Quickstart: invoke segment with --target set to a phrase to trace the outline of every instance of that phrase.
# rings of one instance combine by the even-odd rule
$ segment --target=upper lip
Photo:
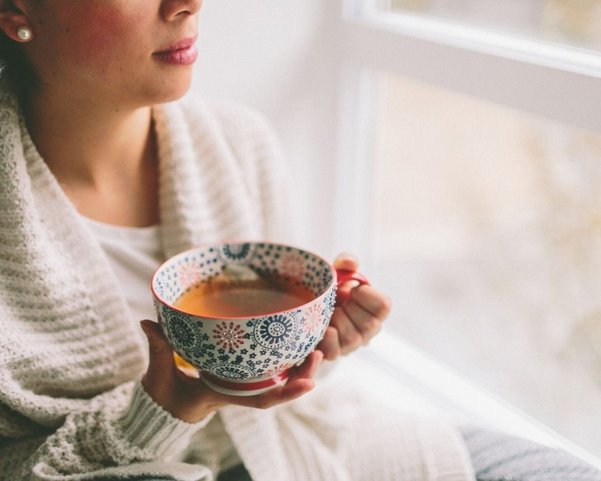
[[[189,48],[196,43],[197,35],[193,35],[180,40],[179,40],[168,45],[168,46],[157,51],[154,53],[165,53],[172,52]]]

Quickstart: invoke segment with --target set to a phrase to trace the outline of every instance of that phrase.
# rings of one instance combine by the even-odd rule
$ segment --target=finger
[[[262,395],[260,395],[254,398],[247,398],[251,401],[248,407],[252,407],[260,409],[267,409],[296,399],[311,391],[314,387],[314,383],[312,379],[297,379]]]
[[[352,254],[344,252],[338,255],[334,261],[333,266],[337,269],[355,271],[358,269],[359,265],[357,258]]]
[[[294,369],[289,378],[289,382],[298,379],[312,379],[315,375],[322,361],[324,356],[321,351],[313,351],[305,360],[301,365]]]
[[[359,281],[353,280],[345,282],[338,286],[336,292],[335,306],[344,306],[351,298],[351,293],[352,289],[360,285]]]
[[[299,397],[308,392],[314,388],[314,383],[313,379],[323,359],[323,353],[320,351],[314,351],[307,357],[301,366],[293,369],[289,378],[286,384],[278,389],[265,393],[264,398],[261,402],[261,407],[268,407],[290,401]]]
[[[310,354],[302,365],[294,369],[285,385],[273,389],[263,394],[245,398],[241,397],[230,400],[235,404],[262,409],[268,408],[291,401],[305,394],[314,388],[313,378],[323,358],[323,354],[319,351],[315,351]]]
[[[362,285],[353,289],[352,288],[350,294],[353,301],[354,301],[365,310],[369,312],[374,316],[383,321],[389,314],[391,310],[391,301],[389,297],[373,288],[369,285]]]
[[[365,310],[354,301],[350,301],[344,306],[344,310],[348,317],[348,318],[358,332],[362,340],[361,344],[366,345],[381,329],[382,321],[371,313]]]
[[[337,289],[337,295],[342,296],[346,298],[350,298],[351,296],[351,292],[355,287],[359,287],[361,285],[359,281],[357,280],[349,280],[339,285]]]
[[[323,353],[325,360],[332,361],[339,357],[342,353],[340,346],[339,334],[337,329],[331,325],[326,329],[324,336],[316,348]]]
[[[364,344],[365,342],[362,332],[357,327],[354,321],[350,317],[345,307],[343,308],[336,308],[331,321],[331,326],[337,329],[340,349],[342,354],[348,354]]]
[[[146,319],[139,322],[143,331],[146,335],[149,343],[149,348],[152,354],[156,355],[161,354],[171,353],[171,350],[159,324],[155,322]]]

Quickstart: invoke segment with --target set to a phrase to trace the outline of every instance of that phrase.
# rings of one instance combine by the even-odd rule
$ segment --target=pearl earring
[[[17,29],[17,35],[19,39],[25,42],[29,41],[32,37],[32,33],[31,29],[25,26],[22,26]]]

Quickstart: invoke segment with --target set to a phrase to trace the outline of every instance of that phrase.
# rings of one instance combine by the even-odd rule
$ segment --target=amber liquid
[[[196,368],[178,355],[175,351],[173,354],[176,366],[179,369],[191,377],[199,377],[198,372]]]
[[[214,280],[194,287],[182,295],[175,303],[175,307],[185,312],[201,316],[216,317],[242,317],[262,315],[298,307],[314,299],[315,295],[308,288],[286,280],[268,277],[255,280],[233,282]]]

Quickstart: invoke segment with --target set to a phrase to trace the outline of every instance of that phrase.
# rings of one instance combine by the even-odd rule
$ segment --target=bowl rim
[[[190,316],[205,320],[226,321],[245,321],[258,318],[279,315],[292,312],[305,306],[309,306],[314,303],[321,302],[324,296],[328,294],[332,287],[337,285],[337,273],[332,264],[323,257],[303,248],[290,244],[260,240],[246,241],[236,240],[202,244],[189,248],[169,257],[158,266],[151,277],[150,284],[151,291],[154,299],[170,309],[187,316]],[[323,292],[310,301],[297,306],[282,310],[244,316],[229,316],[201,315],[188,312],[180,309],[168,302],[158,295],[154,287],[156,279],[164,268],[179,258],[199,250],[214,247],[218,247],[227,244],[233,245],[240,244],[266,244],[288,248],[307,253],[323,262],[323,264],[328,266],[332,274],[332,278],[329,284],[324,288]]]

